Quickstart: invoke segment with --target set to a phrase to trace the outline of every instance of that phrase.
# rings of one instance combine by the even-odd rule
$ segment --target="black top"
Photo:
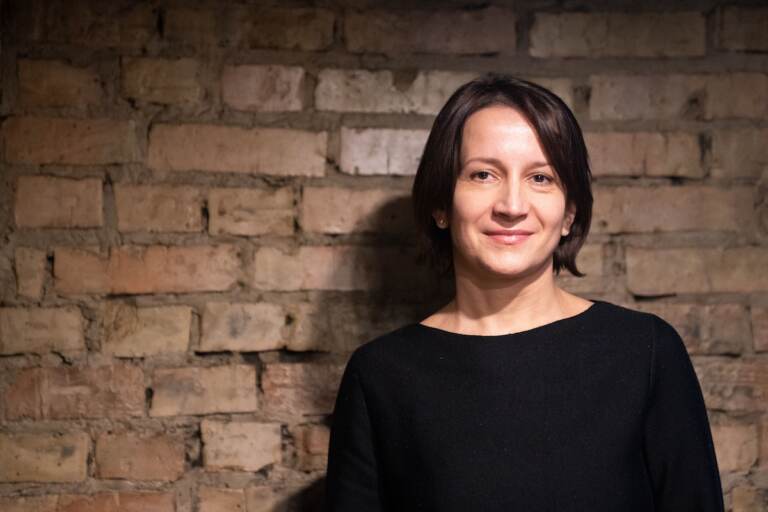
[[[596,300],[588,309],[576,315],[521,332],[490,336],[458,334],[414,322],[371,340],[355,349],[346,365],[336,399],[331,430],[326,485],[326,509],[333,512],[394,511],[507,511],[670,511],[723,512],[724,506],[717,462],[701,389],[685,346],[676,330],[659,316]]]

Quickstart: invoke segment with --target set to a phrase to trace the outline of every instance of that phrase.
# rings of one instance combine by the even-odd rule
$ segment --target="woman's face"
[[[520,277],[534,273],[552,264],[552,255],[561,237],[568,234],[573,218],[572,212],[566,212],[565,192],[554,169],[549,165],[533,129],[519,112],[507,106],[491,106],[473,113],[464,124],[461,151],[461,169],[456,183],[451,214],[448,220],[453,242],[454,264],[457,272],[487,277]],[[515,234],[519,230],[524,234]]]

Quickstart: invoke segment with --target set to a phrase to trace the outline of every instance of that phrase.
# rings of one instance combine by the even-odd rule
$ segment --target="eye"
[[[481,182],[489,181],[490,180],[486,179],[492,177],[492,173],[490,171],[486,170],[480,170],[470,174],[470,178],[474,180],[477,176]]]
[[[545,178],[545,181],[536,181],[537,184],[546,184],[553,183],[554,179],[549,176],[545,174],[540,173],[536,173],[538,174],[533,175],[534,178],[541,177]]]

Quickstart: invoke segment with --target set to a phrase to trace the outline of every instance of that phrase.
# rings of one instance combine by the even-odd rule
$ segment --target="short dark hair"
[[[589,232],[592,210],[591,173],[588,154],[581,130],[573,113],[561,98],[540,85],[505,74],[487,73],[457,88],[436,117],[425,146],[412,187],[412,197],[415,219],[419,237],[419,261],[426,257],[433,268],[443,276],[453,270],[452,242],[449,230],[438,228],[432,215],[435,210],[451,211],[455,184],[461,168],[460,153],[464,123],[473,112],[494,105],[505,105],[513,108],[526,118],[536,133],[545,154],[564,186],[567,205],[574,205],[577,210],[568,235],[561,238],[553,256],[553,270],[557,276],[564,267],[577,278],[586,275],[577,269],[575,259]]]

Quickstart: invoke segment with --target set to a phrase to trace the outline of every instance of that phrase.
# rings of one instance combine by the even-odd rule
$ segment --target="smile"
[[[488,236],[493,240],[499,243],[506,245],[516,245],[521,243],[527,240],[531,235],[529,234],[499,235],[501,234],[490,234],[486,236]]]

